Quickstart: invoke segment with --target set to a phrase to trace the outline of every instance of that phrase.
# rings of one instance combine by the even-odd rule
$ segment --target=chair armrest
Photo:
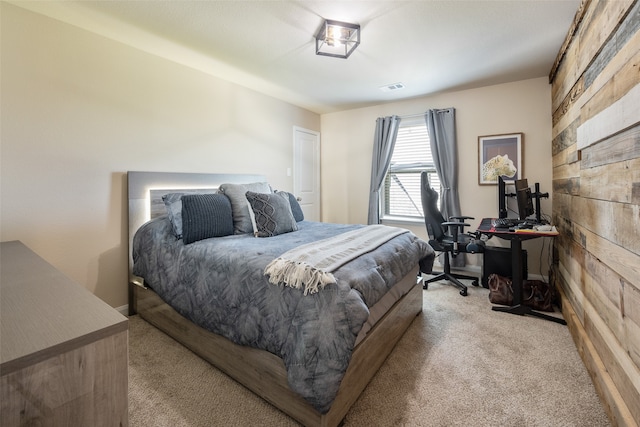
[[[451,216],[450,215],[449,220],[455,219],[456,220],[463,221],[467,219],[475,219],[474,217],[466,216]]]
[[[457,241],[457,233],[464,234],[464,227],[468,227],[471,225],[463,222],[463,221],[469,219],[475,219],[474,217],[466,216],[450,216],[448,222],[443,223],[443,225],[451,225],[452,234]],[[457,221],[451,221],[455,219]]]
[[[471,225],[466,223],[460,222],[454,222],[448,221],[450,222],[445,222],[441,223],[442,226],[446,226],[461,227],[469,226]]]
[[[454,239],[454,241],[457,241],[458,235],[459,234],[463,234],[464,232],[464,227],[468,227],[471,225],[466,223],[460,222],[454,222],[448,221],[450,222],[444,222],[440,225],[448,227],[447,228],[450,230],[451,234]]]

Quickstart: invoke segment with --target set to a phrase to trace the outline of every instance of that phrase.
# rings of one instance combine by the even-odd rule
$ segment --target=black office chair
[[[427,280],[423,284],[423,289],[428,289],[428,284],[435,281],[448,280],[458,287],[462,296],[467,296],[467,287],[457,279],[466,279],[473,280],[472,284],[479,287],[479,279],[476,277],[452,273],[450,265],[450,256],[455,257],[460,253],[477,253],[484,252],[484,242],[480,240],[478,235],[473,233],[464,233],[464,226],[471,226],[462,221],[475,218],[466,216],[452,216],[446,222],[437,207],[438,193],[430,186],[427,172],[423,171],[421,175],[421,197],[425,221],[429,238],[429,243],[435,251],[442,252],[444,260],[444,271],[440,273],[435,272],[436,276]]]

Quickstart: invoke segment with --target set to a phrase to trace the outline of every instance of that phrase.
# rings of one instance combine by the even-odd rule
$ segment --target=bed
[[[435,254],[427,243],[410,233],[387,227],[319,223],[305,220],[291,193],[271,191],[262,175],[128,172],[130,279],[130,304],[131,310],[302,424],[312,426],[335,426],[339,424],[415,317],[422,309],[422,289],[418,272],[430,273]],[[317,268],[308,276],[309,266],[298,258],[302,254],[316,254],[316,262],[339,257],[340,261],[327,268],[328,274]],[[297,270],[305,264],[304,280],[291,280],[281,271]],[[200,226],[201,207],[209,217],[216,211],[216,224]],[[174,216],[178,211],[184,214],[184,234],[177,233]],[[248,210],[250,223],[239,224],[239,209]],[[241,207],[235,192],[249,190]],[[275,221],[264,220],[279,209],[283,209]],[[205,201],[216,206],[209,211],[202,207]],[[182,205],[171,204],[177,194]],[[230,233],[228,215],[233,217]]]

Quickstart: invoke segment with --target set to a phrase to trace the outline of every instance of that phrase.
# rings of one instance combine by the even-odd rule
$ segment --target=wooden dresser
[[[128,426],[128,319],[81,286],[75,283],[18,241],[0,243],[0,385],[1,389],[0,426],[36,425],[41,426]]]

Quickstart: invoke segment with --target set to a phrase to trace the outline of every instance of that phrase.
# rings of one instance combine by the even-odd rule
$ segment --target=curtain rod
[[[420,117],[424,117],[426,113],[426,110],[425,112],[416,114],[406,115],[404,115],[398,116],[402,119],[407,119]],[[445,109],[437,109],[434,111],[444,111],[448,112],[452,109],[451,108],[447,108]]]
[[[424,117],[426,113],[417,113],[419,114],[406,115],[398,116],[402,119],[407,119],[411,118]]]

